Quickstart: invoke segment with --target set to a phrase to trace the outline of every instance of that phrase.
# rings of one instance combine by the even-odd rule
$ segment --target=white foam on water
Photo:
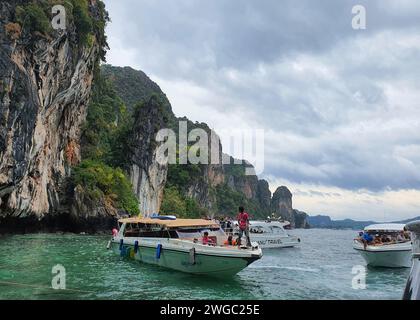
[[[293,267],[284,266],[268,265],[263,265],[261,266],[249,266],[248,269],[283,269],[299,271],[310,272],[320,272],[320,270],[318,269],[311,268]]]

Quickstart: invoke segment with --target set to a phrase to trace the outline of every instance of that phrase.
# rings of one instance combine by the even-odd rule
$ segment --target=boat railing
[[[208,245],[213,246],[218,246],[222,247],[227,246],[225,243],[226,239],[222,239],[221,237],[212,236],[208,236],[209,240],[211,240]],[[182,237],[178,239],[181,240],[195,243],[199,244],[203,244],[202,240],[202,236],[201,238],[194,238]]]
[[[223,231],[228,235],[234,235],[235,231],[235,229],[231,227],[229,228],[223,228]]]
[[[399,244],[403,244],[411,242],[411,239],[407,239],[403,241],[393,240],[392,240],[388,242],[383,242],[379,243],[371,242],[367,243],[367,245],[372,246],[383,246]],[[355,238],[353,241],[356,243],[364,244],[364,242],[363,240],[359,238]]]

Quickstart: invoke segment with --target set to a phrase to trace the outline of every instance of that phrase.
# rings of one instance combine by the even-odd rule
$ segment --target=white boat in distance
[[[301,242],[300,238],[288,234],[284,228],[286,226],[290,224],[290,223],[286,221],[282,222],[274,220],[268,220],[266,221],[250,221],[249,224],[250,238],[251,242],[256,242],[260,247],[264,249],[269,248],[285,248],[297,246]],[[233,235],[237,237],[238,235],[238,223],[234,221],[233,225],[234,227],[233,231]],[[244,237],[241,241],[245,241]]]
[[[253,243],[251,248],[232,246],[226,244],[227,236],[215,221],[196,219],[172,219],[166,220],[155,218],[128,218],[119,220],[120,228],[118,232],[110,241],[109,246],[117,254],[139,261],[193,274],[206,275],[221,277],[233,276],[253,262],[262,257],[262,252],[257,243]],[[213,245],[203,244],[203,236],[206,231]]]
[[[361,254],[368,266],[379,267],[389,267],[393,268],[404,267],[411,267],[412,263],[412,244],[411,239],[406,238],[398,240],[398,235],[402,235],[405,231],[405,224],[377,224],[368,226],[364,229],[365,233],[371,235],[373,239],[378,238],[388,237],[389,242],[376,243],[373,241],[365,244],[361,238],[354,239],[353,248]]]

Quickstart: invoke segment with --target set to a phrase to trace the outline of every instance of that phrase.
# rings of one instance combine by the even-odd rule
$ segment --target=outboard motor
[[[409,278],[406,285],[405,291],[403,296],[403,300],[420,300],[420,221],[415,221],[407,224],[406,228],[412,233],[413,255],[413,262],[412,267]]]

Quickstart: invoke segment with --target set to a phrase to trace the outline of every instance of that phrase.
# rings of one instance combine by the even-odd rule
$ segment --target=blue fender
[[[162,250],[162,244],[158,244],[156,248],[156,259],[160,259],[161,254]]]

